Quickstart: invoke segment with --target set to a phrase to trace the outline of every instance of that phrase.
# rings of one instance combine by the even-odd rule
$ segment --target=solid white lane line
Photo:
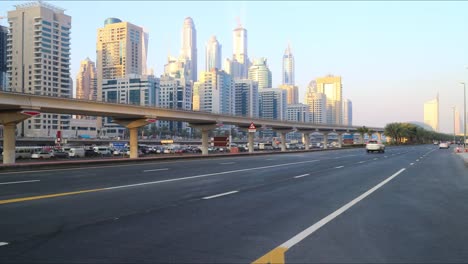
[[[4,246],[10,244],[7,242],[0,242],[0,246]]]
[[[222,163],[219,164],[223,165],[235,164],[237,162],[226,162]]]
[[[410,165],[414,165],[414,163],[410,163]]]
[[[319,229],[340,215],[346,211],[354,205],[358,203],[377,190],[397,176],[405,170],[403,167],[402,169],[392,175],[377,185],[367,191],[348,203],[329,215],[319,221],[296,235],[290,239],[279,246],[279,247],[288,249],[295,245]]]
[[[302,175],[294,176],[294,178],[300,178],[311,175],[309,174],[304,174]]]
[[[365,161],[361,161],[357,163],[360,163],[358,164],[365,163]]]
[[[163,168],[159,169],[153,169],[145,170],[142,172],[147,172],[162,171],[169,170],[169,168]]]
[[[304,161],[289,163],[280,164],[267,166],[258,167],[243,169],[227,171],[200,175],[184,177],[157,181],[139,183],[112,187],[103,188],[104,190],[108,190],[126,188],[140,186],[145,185],[158,184],[162,183],[179,181],[191,179],[201,178],[214,176],[219,175],[237,173],[235,172],[240,172],[256,170],[286,166],[300,164],[316,162],[319,160],[312,160],[310,161]]]
[[[6,182],[0,183],[0,185],[16,184],[23,183],[38,182],[41,180],[29,180],[27,181],[22,181],[10,182]]]
[[[240,191],[229,191],[231,192],[227,192],[215,195],[205,197],[201,198],[206,200],[208,199],[211,199],[219,197],[228,195],[233,194],[238,192]]]
[[[345,166],[336,166],[338,167],[334,167],[338,169],[339,168],[343,168]]]

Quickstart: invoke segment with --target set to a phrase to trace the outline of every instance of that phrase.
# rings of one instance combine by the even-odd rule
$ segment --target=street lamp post
[[[461,82],[462,85],[463,83],[464,91],[464,97],[463,95],[464,103],[464,119],[463,121],[464,125],[463,136],[464,134],[463,141],[464,139],[463,144],[465,149],[466,147],[466,130],[467,132],[466,123],[467,120],[466,115],[466,86],[465,82]]]

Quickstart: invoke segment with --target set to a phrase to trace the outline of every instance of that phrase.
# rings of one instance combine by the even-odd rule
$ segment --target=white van
[[[110,156],[112,155],[112,151],[110,147],[100,146],[97,146],[93,147],[93,150],[97,153],[103,156]]]
[[[68,150],[69,156],[70,157],[77,157],[75,158],[85,157],[85,152],[84,148],[70,148],[69,152]]]

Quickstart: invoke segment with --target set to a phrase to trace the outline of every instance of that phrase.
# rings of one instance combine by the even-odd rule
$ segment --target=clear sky
[[[161,74],[168,54],[178,55],[181,47],[181,32],[184,18],[188,16],[193,18],[197,30],[198,64],[199,73],[205,66],[205,44],[211,35],[216,35],[222,46],[223,59],[232,56],[232,32],[238,16],[248,32],[248,52],[250,58],[266,57],[273,74],[273,86],[281,83],[281,62],[283,53],[289,40],[296,60],[296,82],[299,86],[302,101],[308,83],[317,77],[329,74],[340,75],[343,79],[343,95],[353,101],[354,124],[381,126],[394,121],[423,121],[423,103],[440,93],[440,124],[442,130],[451,133],[453,129],[452,105],[463,111],[463,90],[458,81],[468,81],[468,14],[468,2],[428,1],[363,1],[359,2],[347,1],[269,1],[220,1],[58,1],[48,2],[65,9],[67,14],[72,16],[72,76],[75,77],[81,60],[88,57],[95,61],[97,28],[102,27],[106,18],[113,16],[143,27],[150,33],[148,64],[155,69],[156,76]],[[6,16],[7,10],[12,10],[14,5],[27,1],[1,2],[0,16]]]

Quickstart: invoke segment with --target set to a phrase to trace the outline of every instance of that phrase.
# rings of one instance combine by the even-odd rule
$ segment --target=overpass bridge
[[[8,92],[0,92],[0,122],[4,127],[4,151],[3,164],[15,163],[15,130],[18,123],[23,121],[38,113],[49,113],[94,116],[112,117],[113,121],[129,129],[130,139],[130,158],[138,158],[138,128],[159,120],[188,122],[191,127],[200,129],[202,133],[202,155],[208,155],[208,132],[222,124],[234,125],[248,132],[248,144],[249,152],[253,152],[254,131],[248,127],[253,123],[258,128],[264,129],[269,128],[281,133],[282,151],[285,151],[286,134],[295,130],[303,134],[305,147],[309,148],[310,133],[319,132],[324,134],[324,140],[326,144],[329,132],[341,135],[345,133],[357,133],[358,126],[328,125],[255,118],[195,111],[162,108],[156,107],[122,104],[46,96]],[[372,131],[376,132],[379,138],[383,132],[383,128],[375,127],[369,127]],[[341,147],[342,137],[339,136],[339,144]]]

